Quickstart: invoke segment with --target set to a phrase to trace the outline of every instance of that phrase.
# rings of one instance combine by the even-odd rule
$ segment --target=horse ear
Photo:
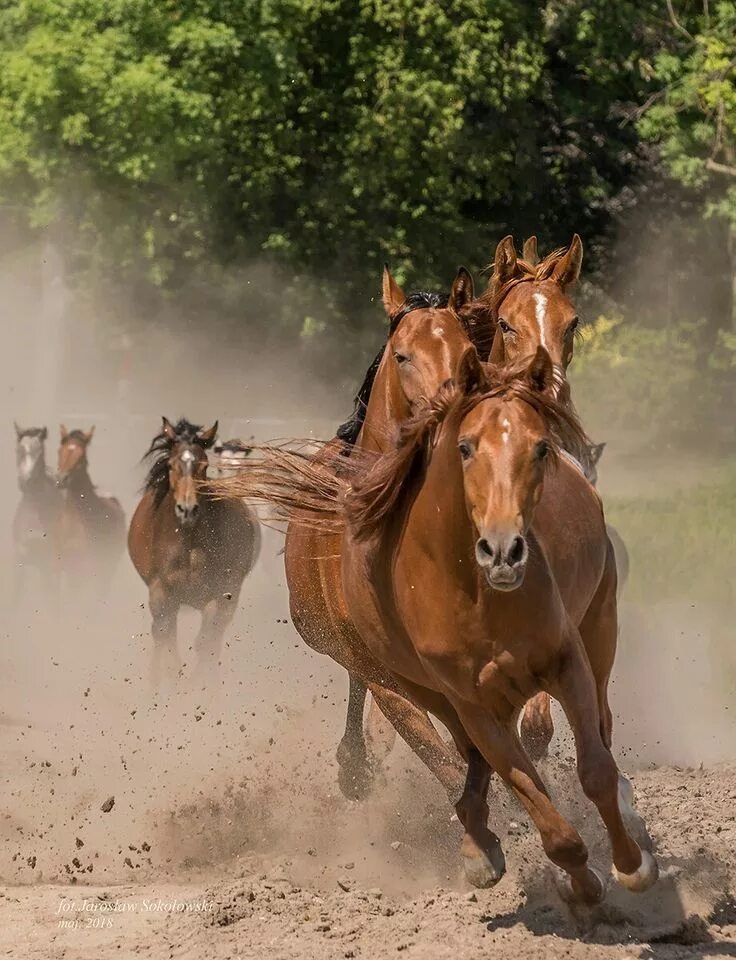
[[[165,416],[162,416],[162,432],[170,441],[175,441],[176,437],[176,430],[170,422]]]
[[[87,444],[91,443],[95,430],[95,425],[92,425],[85,435],[85,439]]]
[[[197,435],[198,440],[200,441],[205,448],[211,446],[214,441],[217,434],[218,427],[218,423],[217,419],[212,426],[207,430],[200,431]]]
[[[475,347],[469,345],[464,352],[460,359],[455,377],[455,382],[460,392],[465,396],[475,392],[480,392],[488,388],[489,384],[486,374]]]
[[[563,288],[574,283],[578,280],[581,270],[583,255],[583,246],[582,241],[579,235],[575,234],[566,252],[562,257],[554,269],[552,275],[552,279],[559,283]]]
[[[600,442],[602,443],[592,444],[590,450],[590,456],[593,464],[597,465],[600,460],[606,446],[606,442]]]
[[[68,431],[64,424],[60,424],[60,438],[62,443],[65,442],[68,437]]]
[[[474,285],[472,277],[468,270],[464,266],[460,266],[454,279],[450,292],[448,303],[451,309],[457,312],[468,303],[474,299]]]
[[[405,302],[406,298],[405,293],[395,280],[390,272],[387,264],[384,264],[384,268],[382,280],[382,297],[384,306],[389,317],[395,315]]]
[[[532,266],[536,266],[539,261],[537,239],[538,238],[534,235],[528,238],[524,243],[522,256],[524,260]]]
[[[39,435],[42,442],[46,440],[48,436],[48,430],[46,426],[44,426],[41,430],[40,435]]]
[[[23,435],[23,431],[21,427],[18,425],[16,421],[13,421],[17,440],[20,440]]]
[[[494,268],[490,285],[495,292],[521,273],[518,266],[518,260],[513,237],[509,235],[500,241],[496,249],[494,261]]]
[[[526,380],[531,389],[536,392],[543,393],[554,387],[554,367],[550,356],[546,349],[540,345],[537,348],[536,352],[526,373]]]

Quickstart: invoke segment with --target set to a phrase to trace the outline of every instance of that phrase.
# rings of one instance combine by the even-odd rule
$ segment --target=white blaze
[[[545,294],[537,292],[532,295],[535,302],[535,309],[536,319],[539,325],[540,337],[540,341],[542,346],[547,349],[545,337],[545,326],[546,316],[547,298]]]
[[[510,433],[510,421],[505,417],[501,422],[502,432],[501,437],[504,444],[508,444]]]

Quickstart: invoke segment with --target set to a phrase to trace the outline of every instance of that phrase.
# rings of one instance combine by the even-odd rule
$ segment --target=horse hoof
[[[343,796],[350,800],[362,800],[370,795],[373,783],[373,776],[369,766],[340,766],[338,772],[338,783]]]
[[[632,892],[643,892],[650,888],[657,880],[659,875],[659,870],[657,860],[649,850],[641,850],[642,860],[640,867],[633,874],[626,874],[618,871],[614,865],[612,871],[615,879],[626,889]]]
[[[553,875],[556,888],[559,895],[564,902],[570,905],[583,903],[592,906],[602,902],[606,896],[607,888],[607,881],[599,871],[591,866],[587,869],[594,879],[590,890],[585,891],[581,889],[580,885],[574,883],[572,877],[562,869],[555,869]]]
[[[468,882],[473,886],[480,889],[486,889],[495,886],[504,876],[506,869],[505,857],[502,848],[499,846],[490,852],[480,851],[478,856],[471,857],[467,856],[462,856],[464,874]]]

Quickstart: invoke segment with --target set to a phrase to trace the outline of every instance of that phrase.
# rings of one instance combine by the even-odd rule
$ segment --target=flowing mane
[[[181,418],[174,428],[176,436],[172,439],[163,431],[156,435],[151,442],[149,448],[143,456],[141,462],[152,461],[143,485],[143,491],[154,491],[154,505],[158,506],[169,490],[169,472],[168,463],[171,451],[178,442],[199,443],[204,447],[197,435],[202,430],[202,426],[190,423],[186,418]]]
[[[454,385],[445,386],[426,407],[401,427],[396,448],[380,457],[371,469],[355,480],[345,498],[344,512],[356,539],[363,540],[376,535],[389,515],[398,508],[423,456],[428,455],[438,428],[451,413],[459,420],[482,401],[489,399],[520,400],[532,407],[547,425],[553,444],[547,468],[556,466],[561,451],[567,451],[580,459],[590,443],[575,411],[563,405],[548,395],[531,389],[521,377],[528,367],[528,360],[512,367],[500,368],[486,365],[493,385],[490,389],[462,395]]]
[[[469,394],[463,392],[451,381],[413,417],[400,426],[395,448],[385,453],[353,449],[346,459],[343,446],[332,441],[315,445],[314,441],[302,441],[298,450],[272,445],[254,446],[252,458],[232,477],[208,480],[208,487],[215,496],[249,499],[272,508],[278,520],[292,521],[303,526],[326,532],[339,532],[346,519],[356,539],[365,539],[377,533],[386,519],[399,505],[417,468],[430,453],[436,430],[449,415],[464,416],[485,399],[519,399],[531,406],[546,423],[552,443],[547,464],[554,467],[561,452],[566,450],[582,462],[590,443],[574,409],[559,402],[549,395],[530,389],[524,377],[529,365],[526,359],[513,366],[484,365],[492,386]]]

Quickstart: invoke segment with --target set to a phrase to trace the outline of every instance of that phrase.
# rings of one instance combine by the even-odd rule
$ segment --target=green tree
[[[651,71],[656,88],[641,108],[638,128],[643,137],[657,143],[668,171],[676,180],[698,192],[701,197],[705,215],[722,218],[728,225],[732,280],[732,325],[736,330],[736,7],[731,0],[723,0],[712,5],[706,0],[688,4],[682,12],[676,12],[671,0],[667,0],[670,23],[668,42],[653,59]]]
[[[67,257],[83,283],[123,279],[152,303],[175,297],[186,312],[199,304],[188,292],[223,268],[259,259],[275,263],[289,279],[279,303],[261,294],[259,316],[279,309],[289,330],[309,333],[339,323],[347,332],[359,328],[384,259],[413,284],[443,286],[461,260],[479,267],[504,232],[541,233],[544,244],[563,242],[577,228],[589,241],[606,234],[610,201],[629,183],[638,164],[636,130],[620,124],[619,106],[637,99],[644,83],[637,61],[654,16],[649,4],[592,0],[359,0],[20,0],[0,13],[0,198],[23,217],[66,238]],[[218,290],[223,312],[234,319],[243,309],[243,289],[223,279]],[[307,303],[305,277],[319,293],[319,305]]]

